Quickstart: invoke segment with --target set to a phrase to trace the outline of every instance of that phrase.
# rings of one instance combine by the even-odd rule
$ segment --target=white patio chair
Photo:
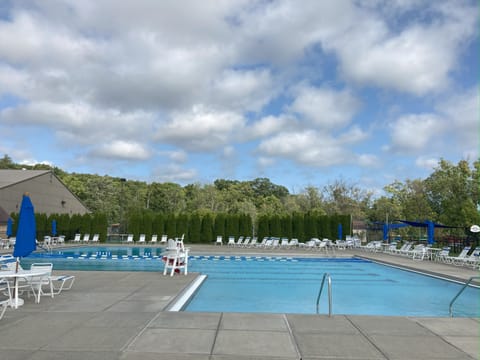
[[[92,239],[92,243],[98,243],[99,241],[99,234],[94,234]]]
[[[37,270],[46,271],[46,274],[42,275],[28,277],[26,281],[30,284],[31,291],[35,297],[36,303],[40,303],[40,297],[43,295],[48,295],[54,298],[54,292],[53,285],[50,279],[52,273],[53,267],[53,263],[33,263],[30,268],[30,270]],[[44,291],[44,286],[49,286],[49,291],[47,292]]]
[[[215,245],[219,245],[222,246],[223,244],[223,239],[222,235],[218,235],[215,242]]]
[[[157,234],[153,234],[151,238],[150,243],[157,243],[158,236]]]
[[[146,241],[146,235],[144,234],[140,234],[139,237],[138,243],[145,243]]]
[[[73,242],[75,243],[79,243],[81,240],[81,234],[79,233],[75,234],[74,237]]]
[[[128,234],[126,242],[129,243],[133,243],[134,241],[133,239],[134,235],[132,234]]]
[[[161,237],[160,244],[166,244],[168,240],[168,235],[164,234]]]

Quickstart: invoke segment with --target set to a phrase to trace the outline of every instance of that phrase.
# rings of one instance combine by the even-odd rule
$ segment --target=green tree
[[[292,227],[293,237],[299,239],[300,241],[304,241],[306,239],[305,235],[304,224],[304,214],[299,212],[292,214]]]
[[[201,242],[202,238],[201,229],[202,231],[202,220],[200,215],[197,211],[196,213],[193,213],[190,217],[189,228],[188,237],[189,241],[194,242]]]
[[[212,215],[213,214],[207,214],[203,216],[201,226],[201,234],[200,238],[202,242],[206,243],[210,243],[214,240],[213,229],[214,219]]]
[[[427,197],[431,207],[438,216],[438,220],[446,225],[459,226],[466,226],[478,222],[479,216],[477,209],[478,193],[478,183],[474,184],[478,179],[478,172],[471,169],[467,161],[463,160],[456,165],[442,159],[434,171],[425,181],[425,188]]]
[[[214,235],[216,236],[221,235],[225,240],[228,236],[226,233],[225,225],[226,221],[225,214],[223,213],[219,213],[215,215],[214,224]]]

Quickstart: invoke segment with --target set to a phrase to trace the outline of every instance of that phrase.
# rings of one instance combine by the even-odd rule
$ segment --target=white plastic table
[[[28,281],[29,278],[37,276],[41,276],[48,275],[50,271],[42,270],[18,270],[17,272],[10,270],[8,271],[0,271],[0,278],[7,279],[5,280],[12,279],[16,279],[15,284],[14,298],[12,300],[11,294],[9,295],[10,301],[10,306],[16,309],[24,303],[23,299],[18,297],[18,283],[19,283],[18,279],[24,279]]]

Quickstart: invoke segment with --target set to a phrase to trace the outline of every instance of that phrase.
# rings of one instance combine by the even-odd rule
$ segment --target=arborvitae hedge
[[[140,234],[145,234],[148,242],[152,234],[161,235],[165,234],[170,238],[180,237],[184,233],[186,243],[213,243],[218,235],[222,235],[225,241],[232,235],[236,240],[240,236],[252,236],[253,225],[251,217],[246,214],[216,214],[210,213],[202,214],[198,213],[188,214],[172,214],[154,213],[147,211],[143,213],[131,213],[128,217],[126,227],[121,229],[130,234],[134,234],[134,240],[138,240]],[[255,227],[255,235],[260,241],[267,236],[296,238],[300,241],[306,241],[313,237],[322,238],[337,239],[338,224],[342,224],[343,232],[343,238],[350,233],[350,215],[336,215],[332,216],[296,213],[292,216],[262,215],[258,217]],[[51,229],[52,219],[57,221],[57,235],[65,235],[67,240],[73,239],[76,233],[93,235],[99,233],[101,242],[107,241],[107,218],[105,214],[67,215],[54,215],[36,214],[37,234],[37,239],[42,240],[45,235],[51,235]],[[18,214],[10,215],[14,221],[13,230],[15,235],[18,221]]]

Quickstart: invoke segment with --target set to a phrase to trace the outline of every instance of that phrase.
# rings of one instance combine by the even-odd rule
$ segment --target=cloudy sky
[[[102,0],[0,0],[0,152],[20,163],[49,163],[66,171],[123,177],[150,182],[211,183],[218,178],[246,180],[264,176],[295,193],[310,185],[319,187],[340,179],[367,189],[379,189],[395,180],[425,178],[441,158],[454,162],[477,159],[479,146],[479,80],[478,5],[476,0],[217,0],[213,1]]]

